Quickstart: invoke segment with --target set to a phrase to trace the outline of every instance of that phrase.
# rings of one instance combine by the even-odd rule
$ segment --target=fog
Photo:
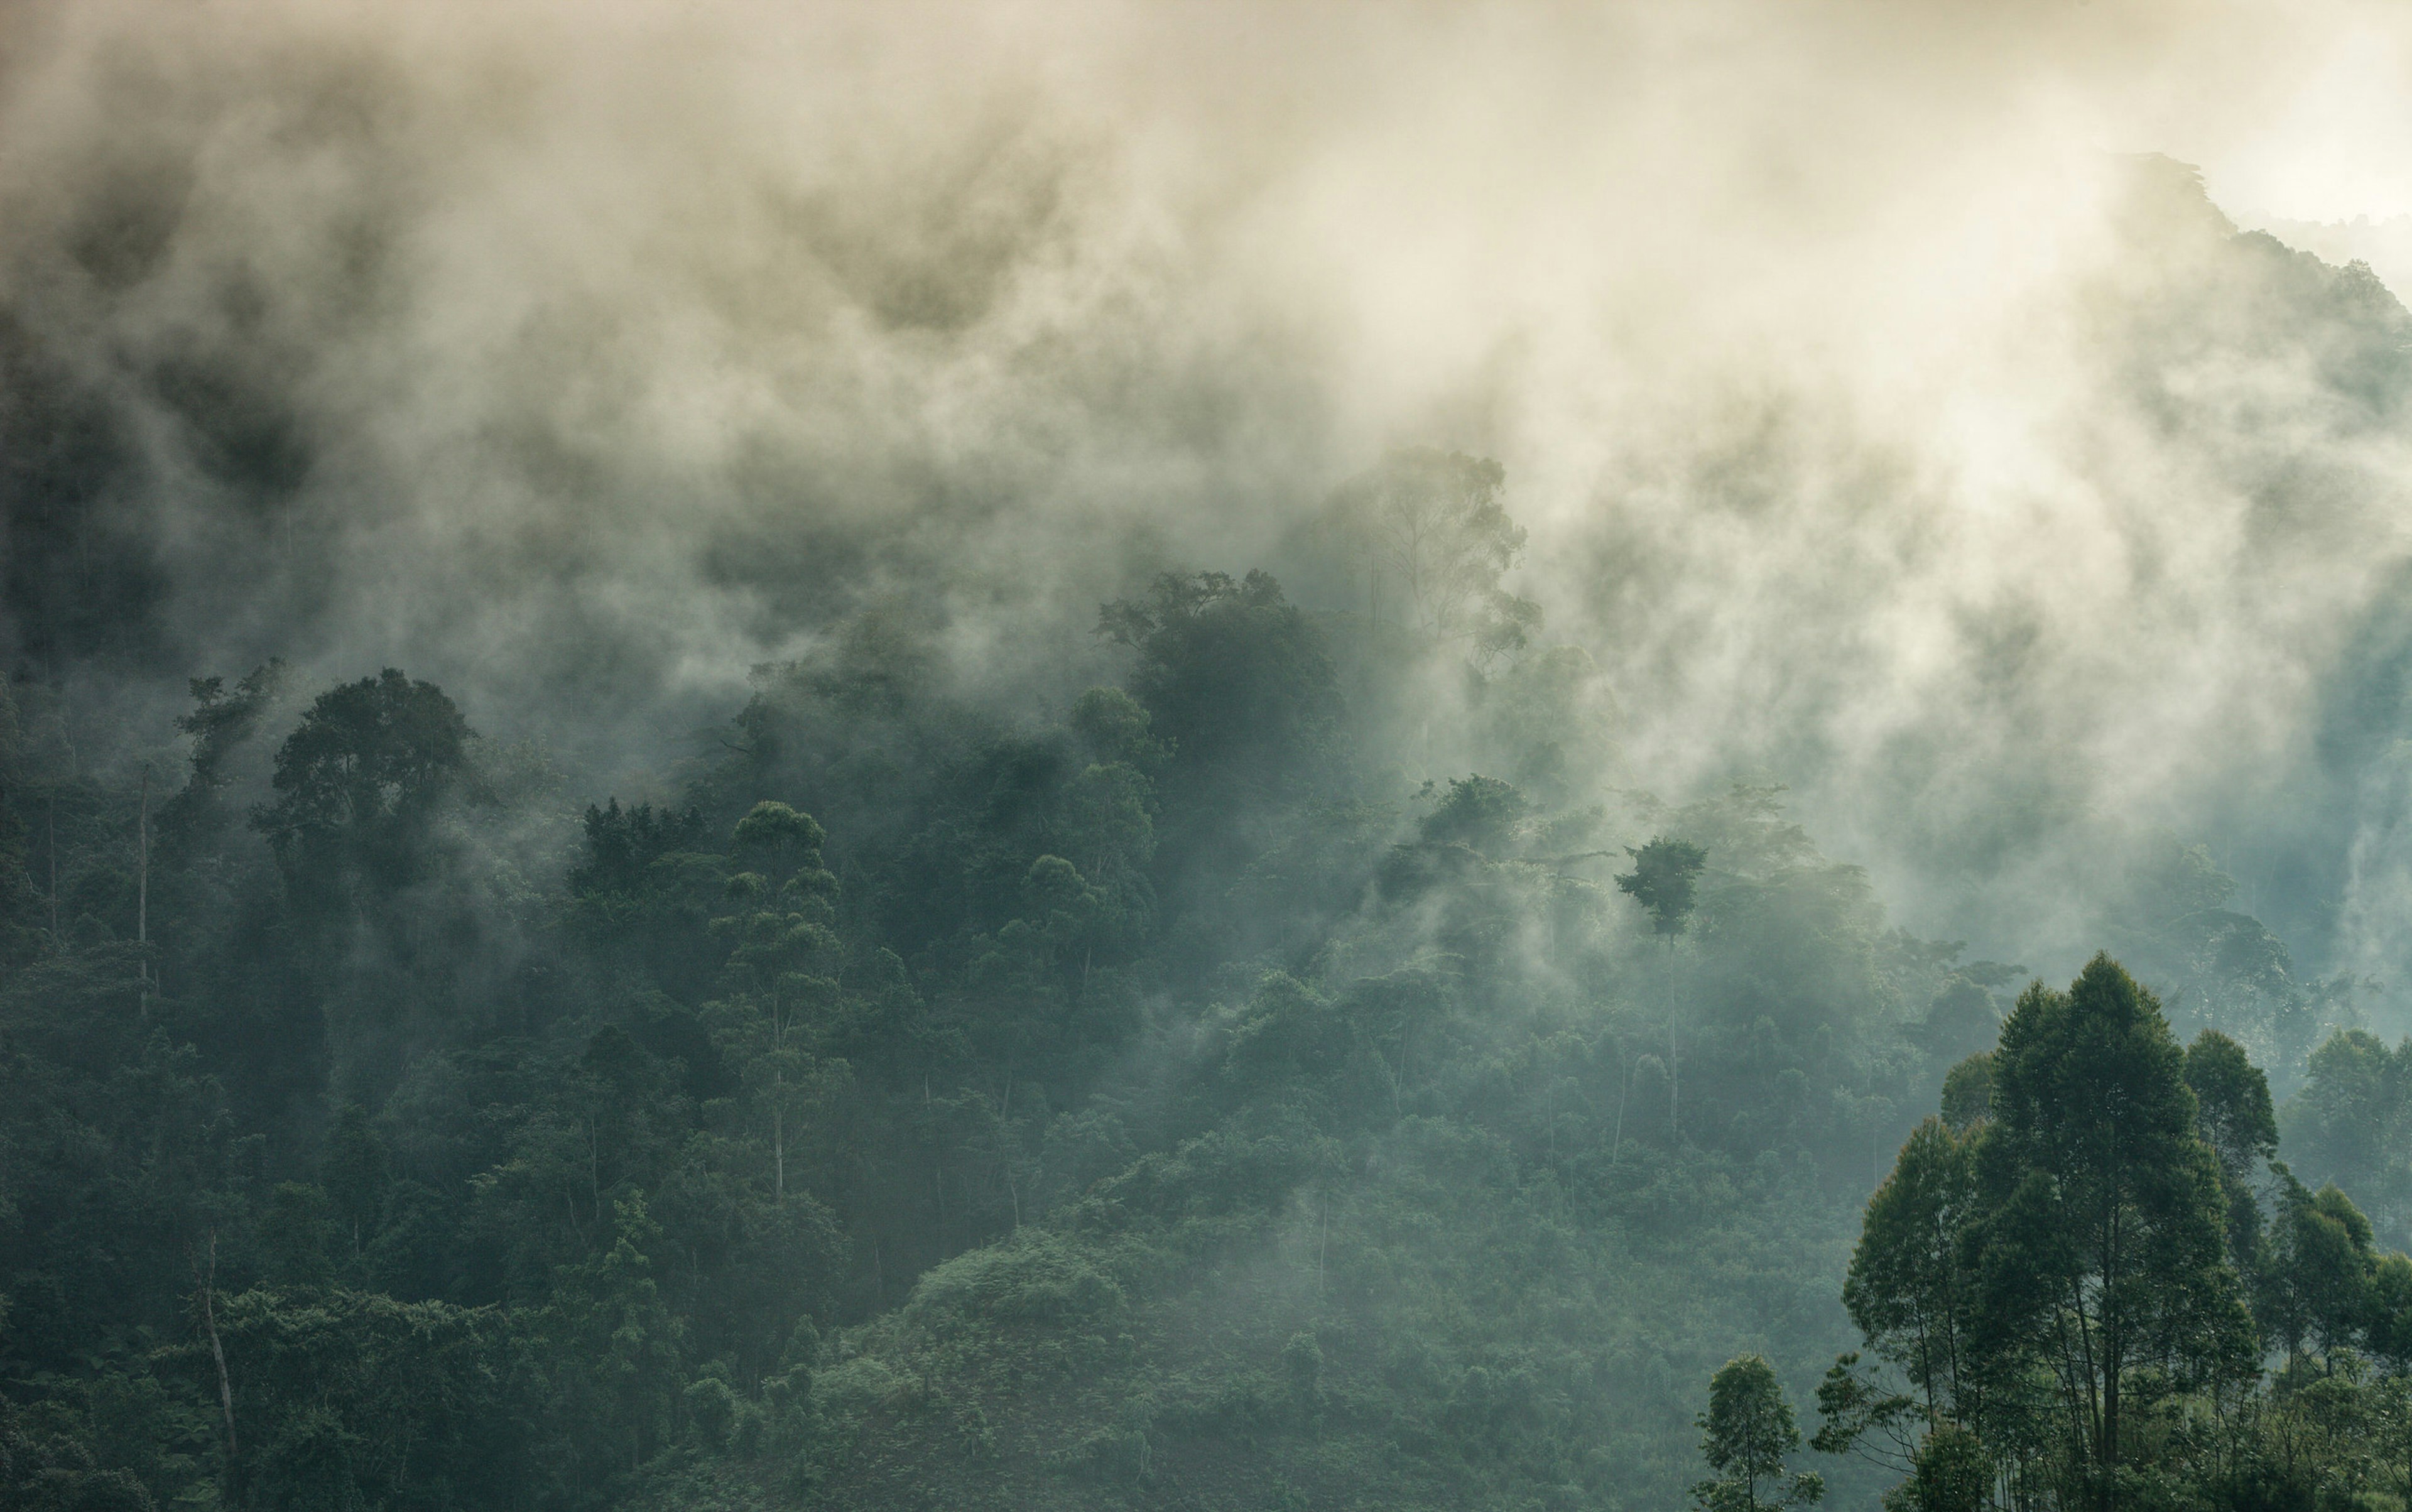
[[[1391,446],[1432,445],[1497,457],[1530,543],[1517,583],[1598,664],[1621,714],[1612,748],[1583,754],[1596,785],[1689,797],[1734,776],[1783,782],[1830,854],[1866,865],[1905,924],[2064,976],[2087,950],[2138,836],[2204,843],[2309,969],[2402,976],[2395,925],[2412,885],[2402,762],[2404,379],[2369,365],[2407,339],[2388,292],[2236,236],[2192,185],[2254,225],[2391,213],[2389,22],[2378,9],[2130,6],[892,7],[19,3],[0,17],[0,476],[9,655],[94,707],[170,709],[185,679],[283,655],[318,681],[397,665],[444,684],[481,730],[544,741],[585,792],[639,791],[743,697],[750,666],[796,653],[868,605],[909,612],[968,687],[1057,697],[1110,653],[1087,635],[1098,604],[1167,567],[1291,570],[1301,521]]]

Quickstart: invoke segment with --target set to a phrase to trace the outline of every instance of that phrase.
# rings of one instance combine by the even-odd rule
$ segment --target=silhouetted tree
[[[1707,852],[1696,844],[1662,836],[1655,838],[1638,849],[1626,848],[1635,864],[1632,872],[1615,878],[1620,890],[1636,899],[1650,914],[1655,933],[1670,938],[1683,932],[1695,905],[1697,880],[1707,860]]]

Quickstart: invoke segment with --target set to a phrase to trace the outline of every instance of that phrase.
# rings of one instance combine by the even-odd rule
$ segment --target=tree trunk
[[[148,773],[147,763],[141,771],[138,829],[138,945],[143,947],[140,962],[141,986],[140,1010],[146,1018],[151,986],[151,977],[147,950]]]
[[[1669,1024],[1669,1114],[1670,1135],[1676,1147],[1680,1149],[1682,1142],[1680,1131],[1680,1045],[1677,1015],[1670,1006]]]
[[[238,1451],[229,1378],[217,1329],[214,1322],[213,1297],[215,1264],[215,1236],[213,1228],[209,1235],[209,1269],[201,1292],[205,1327],[208,1334],[219,1387],[229,1468],[230,1470]]]

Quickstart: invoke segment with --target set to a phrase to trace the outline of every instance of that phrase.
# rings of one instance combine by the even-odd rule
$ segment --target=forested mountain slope
[[[2100,1008],[2131,1031],[2168,1164],[2195,1182],[2175,1220],[2203,1308],[2110,1374],[2155,1402],[2267,1410],[2240,1456],[2274,1454],[2297,1393],[2382,1378],[2395,1359],[2379,1247],[2412,1240],[2412,1061],[2362,1029],[2363,983],[2303,972],[2199,844],[2103,814],[2087,925],[2161,1001],[2099,962],[2065,995],[2025,987],[2037,971],[1896,929],[1864,871],[1822,852],[1767,777],[1659,797],[1619,750],[1623,695],[1511,576],[1526,547],[1495,462],[1432,450],[1401,451],[1335,495],[1294,542],[1302,601],[1265,571],[1174,570],[1133,584],[1045,656],[1114,675],[1008,697],[963,668],[938,595],[849,607],[643,796],[580,791],[540,747],[479,736],[480,709],[402,670],[309,683],[276,662],[199,677],[173,727],[69,697],[52,662],[144,638],[93,623],[67,515],[21,505],[66,495],[15,448],[7,474],[18,667],[0,702],[0,1475],[14,1504],[46,1507],[1669,1507],[1702,1476],[1697,1417],[1721,1364],[1752,1352],[1804,1403],[1855,1343],[1911,1381],[1855,1377],[1918,1446],[2039,1420],[1944,1398],[1927,1357],[1846,1289],[1871,1196],[1902,1161],[1999,1127],[1986,1180],[2015,1193],[2058,1124],[1991,1103],[2035,1038]],[[2108,300],[2135,329],[2140,381],[2230,360],[2305,370],[2352,427],[2400,423],[2405,315],[2372,281],[2213,224]],[[2401,733],[2399,609],[2390,602],[2322,669],[2336,727],[2316,753],[2336,793],[2360,785]],[[1863,1506],[1929,1459],[1825,1463],[1829,1498]],[[2198,1097],[2185,1043],[2244,1094]],[[2048,1492],[2116,1487],[2114,1455]],[[2192,317],[2221,288],[2247,312],[2230,327]],[[2016,1444],[2036,1489],[2054,1449]],[[2330,497],[2271,494],[2273,516]]]
[[[1770,788],[1737,786],[1680,809],[1555,781],[1552,747],[1585,738],[1580,653],[1502,652],[1476,699],[1482,766],[1534,774],[1411,784],[1385,766],[1340,689],[1384,672],[1395,638],[1300,611],[1269,578],[1169,577],[1102,618],[1129,646],[1127,683],[1015,718],[962,701],[894,625],[865,620],[817,661],[776,668],[673,803],[569,810],[538,756],[481,741],[442,691],[395,672],[303,696],[275,668],[195,686],[183,781],[132,793],[74,771],[32,688],[11,705],[6,1336],[12,1466],[85,1495],[284,1505],[1666,1505],[1697,1475],[1691,1419],[1711,1370],[1738,1350],[1764,1351],[1802,1394],[1851,1334],[1837,1295],[1863,1198],[1957,1062],[1992,1043],[2017,971],[1890,929],[1861,873],[1821,857]],[[2362,1127],[2345,1064],[2367,1037],[2322,1049],[2299,1118]],[[1840,1466],[1834,1494],[1869,1495],[1872,1474]]]

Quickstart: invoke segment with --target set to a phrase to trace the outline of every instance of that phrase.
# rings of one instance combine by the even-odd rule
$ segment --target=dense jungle
[[[1262,9],[688,7],[431,5],[419,18],[290,0],[0,5],[0,1508],[9,1512],[971,1512],[975,1509],[2405,1512],[2412,1477],[2412,316],[2371,266],[2299,251],[2184,161],[2099,145],[2195,118],[2115,115],[2154,67],[2256,80],[2346,23],[2195,26],[2140,3],[2037,20],[1846,4],[1322,16]]]
[[[1521,544],[1492,462],[1400,453],[1332,502],[1404,586],[1400,621],[1302,611],[1264,572],[1168,574],[1097,617],[1128,670],[1061,705],[995,713],[949,694],[907,622],[866,613],[814,659],[757,668],[757,689],[663,802],[580,802],[539,749],[485,740],[444,690],[397,670],[312,690],[278,664],[201,679],[129,786],[90,768],[38,683],[13,685],[7,714],[6,1411],[11,1505],[308,1506],[1644,1505],[1676,1504],[1701,1475],[1693,1423],[1714,1374],[1707,1505],[1755,1506],[1902,1475],[1909,1506],[2133,1505],[2308,1507],[2404,1494],[2412,1443],[2412,1197],[2402,1155],[2412,1061],[2354,1026],[2351,982],[2302,981],[2199,847],[2146,841],[2121,944],[2193,1035],[2106,955],[2063,992],[1890,925],[1863,872],[1823,856],[1773,785],[1734,785],[1684,805],[1569,785],[1566,752],[1608,740],[1614,709],[1581,650],[1539,642],[1542,609],[1498,588]],[[1435,652],[1463,660],[1468,771],[1419,779],[1405,673]],[[1845,1457],[1802,1479],[1786,1387],[1823,1414],[1816,1446]],[[2282,1123],[2248,1042],[2293,1090]]]

